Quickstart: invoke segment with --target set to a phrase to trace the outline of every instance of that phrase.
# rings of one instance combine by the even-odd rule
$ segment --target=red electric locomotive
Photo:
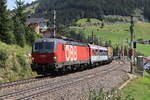
[[[35,41],[35,43],[32,50],[32,70],[37,71],[38,74],[43,74],[53,72],[55,70],[60,70],[58,69],[64,70],[72,68],[76,68],[77,66],[75,65],[86,65],[90,64],[90,49],[88,45],[88,44],[81,43],[77,42],[60,39],[52,38],[42,38],[40,39]]]

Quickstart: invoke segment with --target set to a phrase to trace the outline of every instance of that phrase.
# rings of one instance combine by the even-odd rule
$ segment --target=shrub
[[[35,32],[29,27],[26,28],[25,36],[27,44],[29,44],[31,47],[33,45],[34,41],[42,37],[40,36],[42,35],[40,35]]]
[[[32,72],[30,67],[30,63],[28,62],[26,57],[25,56],[17,55],[17,60],[20,65],[21,71],[20,69],[19,75],[23,77],[23,78],[27,76],[30,76]]]
[[[89,98],[88,96],[89,100],[136,100],[130,95],[124,96],[121,91],[114,89],[110,90],[112,91],[104,92],[103,89],[90,89]]]
[[[8,59],[8,55],[6,51],[2,50],[0,50],[0,67],[5,67],[6,60]]]

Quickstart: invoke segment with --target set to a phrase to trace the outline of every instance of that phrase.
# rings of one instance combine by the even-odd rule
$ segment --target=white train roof
[[[99,46],[97,45],[89,44],[90,48],[95,49],[108,50],[106,47]]]

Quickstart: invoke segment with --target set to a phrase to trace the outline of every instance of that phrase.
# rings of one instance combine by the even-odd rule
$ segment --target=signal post
[[[131,47],[130,50],[131,64],[131,73],[135,72],[134,71],[133,66],[134,68],[134,25],[133,16],[131,16],[131,24],[130,28],[131,36],[131,45],[130,43]]]

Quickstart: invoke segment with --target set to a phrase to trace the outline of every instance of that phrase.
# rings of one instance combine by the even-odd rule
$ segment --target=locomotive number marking
[[[65,48],[65,56],[67,61],[76,61],[77,59],[77,47],[75,46],[70,45],[66,45]]]

